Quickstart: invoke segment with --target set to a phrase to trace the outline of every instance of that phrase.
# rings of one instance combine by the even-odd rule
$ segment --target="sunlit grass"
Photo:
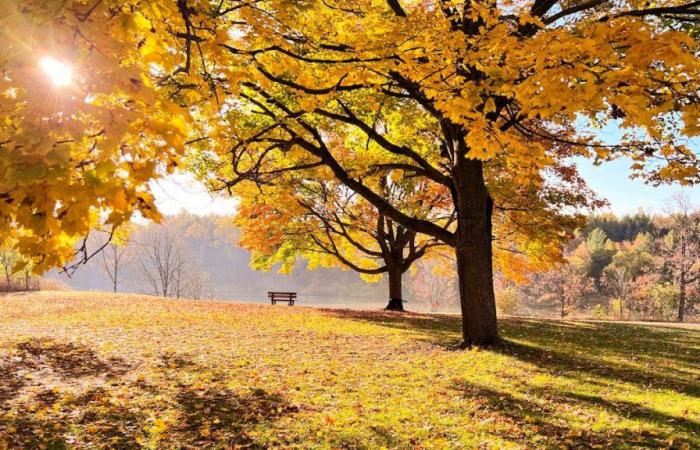
[[[0,448],[67,447],[232,448],[479,448],[700,448],[700,331],[593,323],[575,323],[511,319],[502,321],[503,345],[493,350],[458,351],[453,348],[459,337],[459,317],[328,310],[165,300],[137,296],[84,293],[41,293],[0,297]]]

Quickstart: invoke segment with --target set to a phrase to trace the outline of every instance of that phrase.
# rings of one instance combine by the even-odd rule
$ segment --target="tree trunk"
[[[493,203],[485,184],[482,161],[462,157],[456,164],[454,173],[455,185],[453,193],[457,214],[457,242],[455,250],[459,280],[459,289],[462,318],[463,344],[466,348],[473,345],[488,346],[494,344],[498,341],[497,323],[493,279],[492,252],[492,217]]]
[[[4,269],[5,271],[5,275],[7,287],[7,291],[11,291],[12,289],[12,284],[11,271],[7,265]]]
[[[679,302],[677,318],[677,322],[684,322],[684,316],[686,300],[686,286],[685,273],[681,272],[680,276],[679,285]]]
[[[390,299],[386,309],[392,311],[404,311],[402,293],[402,273],[401,268],[389,267],[388,273],[389,283],[389,295]]]
[[[119,270],[120,266],[119,261],[120,257],[119,253],[119,249],[113,242],[111,245],[111,249],[113,253],[113,272],[114,276],[113,281],[113,292],[117,294],[118,288]]]

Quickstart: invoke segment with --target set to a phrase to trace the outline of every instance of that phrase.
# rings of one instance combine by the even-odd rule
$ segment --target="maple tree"
[[[342,266],[358,272],[368,281],[375,281],[383,274],[388,274],[389,302],[385,309],[403,311],[402,277],[416,261],[440,243],[404,227],[378,212],[375,207],[330,177],[324,177],[322,171],[315,171],[315,178],[289,175],[274,178],[274,186],[266,184],[258,190],[241,185],[236,191],[242,200],[238,210],[236,222],[242,233],[240,245],[251,251],[252,267],[268,270],[280,262],[282,273],[289,273],[300,255],[310,263],[308,268]],[[380,187],[386,197],[409,206],[427,220],[438,221],[449,220],[450,210],[445,210],[445,203],[450,201],[446,193],[432,192],[421,183],[393,183],[385,177],[379,177]]]
[[[613,1],[599,0],[574,4],[553,0],[515,1],[312,1],[304,2],[179,0],[175,2],[67,2],[53,8],[51,27],[58,17],[57,36],[88,50],[82,36],[97,36],[95,47],[109,41],[104,51],[84,51],[95,60],[94,94],[120,125],[99,135],[104,125],[90,103],[73,106],[88,116],[78,121],[69,156],[61,158],[64,175],[43,202],[6,203],[2,208],[13,217],[12,226],[30,230],[25,249],[57,263],[70,246],[56,243],[63,232],[72,237],[87,228],[85,216],[93,209],[116,207],[115,223],[133,204],[151,206],[144,190],[144,179],[156,175],[154,159],[168,165],[185,142],[186,127],[174,126],[163,119],[183,114],[175,105],[187,106],[192,119],[191,148],[229,163],[235,178],[259,182],[262,176],[324,166],[346,187],[359,195],[396,224],[454,247],[458,269],[464,344],[488,345],[498,339],[493,288],[493,230],[498,209],[505,206],[499,189],[502,180],[550,206],[521,214],[526,220],[549,216],[567,197],[550,197],[548,187],[560,181],[575,184],[576,170],[565,162],[574,155],[602,161],[625,155],[633,159],[632,173],[657,183],[676,180],[687,184],[698,180],[696,157],[684,140],[700,133],[698,41],[684,24],[698,14],[697,2],[670,0],[658,7],[635,0]],[[396,178],[419,178],[450,191],[455,221],[438,225],[392,203],[366,179],[379,171]],[[99,140],[99,160],[111,162],[95,174],[114,190],[95,190],[76,165],[86,160],[94,138]],[[35,181],[55,180],[39,170],[23,172],[31,181],[1,188],[19,200],[38,190]],[[590,129],[614,121],[626,131],[618,143],[600,143]],[[41,128],[20,136],[52,136],[51,145],[62,141],[65,124],[55,118],[56,130]],[[26,80],[11,66],[0,91],[7,92]],[[29,119],[54,117],[15,106],[23,114],[11,123],[48,123]],[[545,239],[519,242],[537,252]],[[578,204],[590,202],[585,195],[570,194]],[[112,164],[131,174],[126,178],[106,176],[121,173]],[[79,184],[66,196],[66,180]],[[18,100],[35,90],[17,89]],[[11,134],[5,124],[1,143]],[[19,167],[16,159],[1,167]],[[49,2],[21,2],[45,7]],[[132,156],[115,157],[117,149]],[[24,158],[25,149],[10,153]],[[566,229],[551,219],[551,227]],[[129,94],[135,83],[140,92]],[[64,253],[48,252],[60,246]]]
[[[75,257],[76,244],[95,227],[112,229],[129,220],[136,211],[146,218],[157,220],[159,216],[147,185],[148,181],[175,166],[178,154],[184,150],[188,111],[157,91],[157,74],[150,70],[146,53],[150,48],[133,31],[147,24],[142,16],[134,15],[131,9],[137,2],[29,1],[3,0],[0,4],[0,35],[3,41],[0,64],[0,112],[0,236],[14,235],[20,252],[31,259],[36,272],[63,265]],[[83,260],[95,252],[84,244],[77,247]],[[144,6],[156,13],[158,6]],[[158,56],[162,63],[166,54]]]
[[[497,339],[493,284],[492,215],[498,204],[497,180],[504,177],[539,194],[548,183],[547,170],[575,154],[604,161],[624,154],[634,160],[632,170],[654,182],[673,180],[690,183],[698,178],[695,156],[681,138],[698,134],[696,41],[675,25],[698,11],[692,3],[673,2],[666,8],[648,8],[637,2],[593,2],[572,6],[551,1],[497,3],[493,2],[310,2],[302,4],[274,2],[236,3],[235,18],[243,24],[237,33],[228,33],[216,52],[216,73],[227,80],[221,89],[233,99],[226,122],[214,132],[232,139],[232,145],[219,151],[230,159],[237,178],[259,182],[261,175],[322,165],[330,169],[335,177],[395,222],[454,247],[458,267],[465,344],[489,344]],[[400,177],[420,177],[450,190],[455,213],[454,227],[446,227],[422,219],[396,206],[364,181],[366,174],[383,167]],[[598,142],[585,124],[600,125],[612,121],[629,131],[615,145]],[[201,24],[202,32],[189,40],[199,43],[221,38]],[[205,11],[192,5],[192,23],[207,23]],[[673,21],[660,20],[666,15],[673,15]]]

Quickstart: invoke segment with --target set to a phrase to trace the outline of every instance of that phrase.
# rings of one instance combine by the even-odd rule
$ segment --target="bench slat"
[[[268,291],[268,297],[273,305],[279,302],[287,302],[291,306],[293,306],[296,300],[297,296],[297,292],[282,292]]]

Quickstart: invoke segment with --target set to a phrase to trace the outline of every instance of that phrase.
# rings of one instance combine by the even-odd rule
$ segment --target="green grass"
[[[459,317],[348,311],[163,300],[137,296],[84,293],[39,293],[0,297],[0,448],[343,448],[700,448],[700,331],[691,329],[516,319],[501,320],[502,346],[491,350],[454,350],[459,338]]]

